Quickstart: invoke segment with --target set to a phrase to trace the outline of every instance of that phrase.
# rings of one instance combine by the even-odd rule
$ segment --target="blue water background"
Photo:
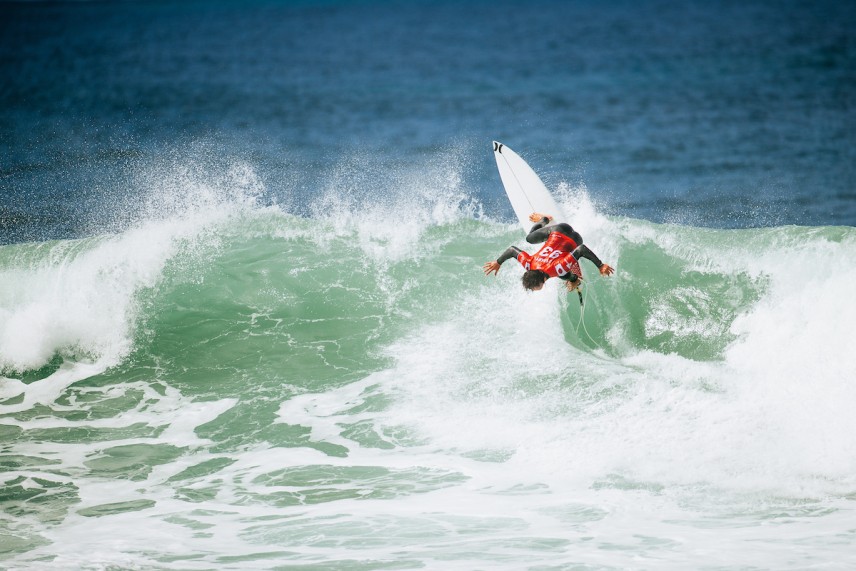
[[[522,154],[551,186],[584,184],[602,211],[612,214],[701,226],[856,225],[856,2],[699,1],[678,2],[512,1],[332,1],[277,2],[253,1],[0,3],[0,243],[72,237],[114,230],[106,223],[134,190],[133,173],[171,157],[203,157],[210,162],[246,161],[265,182],[264,202],[288,204],[299,212],[326,185],[335,166],[357,155],[377,168],[414,168],[445,153],[461,158],[465,188],[483,202],[488,216],[511,219],[490,151],[490,140],[499,139]]]

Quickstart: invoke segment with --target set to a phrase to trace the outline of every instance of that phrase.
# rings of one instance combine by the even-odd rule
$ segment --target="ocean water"
[[[856,568],[856,302],[856,156],[856,9],[849,3],[695,2],[399,2],[397,1],[0,3],[0,482],[0,567],[7,569],[642,570],[841,570]],[[584,307],[557,287],[526,294],[512,262],[487,279],[480,266],[513,244],[527,247],[502,192],[492,153],[493,138],[513,147],[541,174],[586,242],[617,274],[604,279],[585,261]]]

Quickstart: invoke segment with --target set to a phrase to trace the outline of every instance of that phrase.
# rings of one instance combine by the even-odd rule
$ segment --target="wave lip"
[[[130,352],[139,310],[139,292],[155,286],[162,277],[166,264],[180,252],[193,256],[216,243],[216,232],[207,231],[234,215],[254,208],[264,188],[253,169],[245,163],[224,161],[209,151],[198,155],[167,157],[160,163],[140,167],[131,177],[124,199],[114,204],[105,204],[98,214],[101,233],[113,229],[116,233],[79,240],[5,246],[0,252],[0,370],[24,371],[41,368],[56,355],[102,361],[107,367],[116,364]]]
[[[32,246],[26,245],[17,248],[19,264],[2,272],[6,285],[0,295],[0,367],[19,371],[41,368],[57,353],[105,360],[112,365],[129,352],[137,304],[135,295],[140,289],[154,286],[161,274],[164,264],[174,251],[174,244],[167,233],[159,235],[141,228],[119,236]]]

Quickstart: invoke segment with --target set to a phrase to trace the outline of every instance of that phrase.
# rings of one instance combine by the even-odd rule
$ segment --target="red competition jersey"
[[[573,257],[572,253],[578,246],[575,241],[566,235],[558,232],[552,232],[542,247],[533,255],[523,252],[518,255],[517,260],[526,270],[540,270],[552,277],[562,277],[569,273],[573,273],[579,277],[582,273],[578,261]]]

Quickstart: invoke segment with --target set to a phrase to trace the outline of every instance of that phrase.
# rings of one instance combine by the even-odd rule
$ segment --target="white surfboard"
[[[529,219],[529,215],[536,212],[553,216],[553,222],[559,222],[564,218],[559,207],[549,191],[533,169],[518,155],[513,150],[494,140],[493,145],[495,158],[502,182],[513,209],[524,231],[528,232],[533,223]]]

